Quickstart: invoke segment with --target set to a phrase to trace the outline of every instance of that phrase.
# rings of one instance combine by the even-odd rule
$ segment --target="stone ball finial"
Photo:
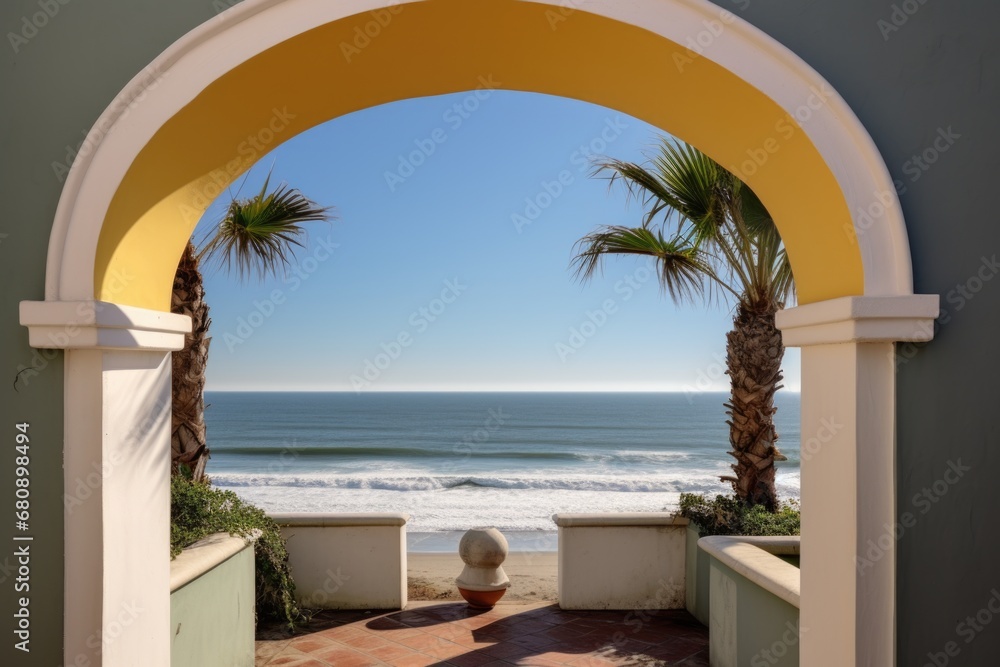
[[[501,566],[508,554],[509,547],[506,539],[500,531],[492,528],[474,529],[467,531],[460,541],[459,554],[465,564],[465,568],[456,580],[460,592],[471,606],[481,608],[492,608],[504,594],[511,583]]]

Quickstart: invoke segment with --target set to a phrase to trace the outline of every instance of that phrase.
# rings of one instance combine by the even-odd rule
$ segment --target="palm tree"
[[[220,222],[204,241],[200,250],[190,241],[186,247],[175,275],[172,298],[172,312],[187,315],[192,318],[192,332],[186,336],[184,349],[172,353],[172,469],[175,474],[184,471],[199,481],[203,479],[209,455],[204,417],[204,386],[210,339],[208,332],[210,323],[200,267],[204,262],[215,259],[230,273],[234,268],[239,280],[255,276],[262,279],[288,266],[296,248],[303,248],[301,223],[332,220],[330,209],[318,206],[299,192],[283,184],[269,193],[269,175],[258,195],[245,199],[233,198]]]
[[[654,258],[660,286],[677,303],[717,298],[735,305],[733,328],[727,335],[727,370],[731,383],[731,396],[727,408],[733,475],[721,479],[731,483],[737,498],[749,505],[762,505],[773,511],[777,507],[774,461],[784,459],[776,447],[777,435],[773,420],[775,392],[781,387],[781,366],[784,350],[780,331],[775,327],[775,315],[795,293],[789,260],[773,221],[754,192],[736,177],[693,146],[663,139],[648,168],[634,163],[605,158],[597,163],[595,174],[608,174],[612,185],[617,179],[625,184],[630,199],[640,200],[646,210],[640,227],[604,226],[577,241],[573,263],[578,278],[585,281],[594,275],[607,255],[636,255]]]

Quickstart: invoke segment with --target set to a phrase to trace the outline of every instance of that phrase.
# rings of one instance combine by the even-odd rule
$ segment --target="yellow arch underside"
[[[557,95],[602,105],[639,118],[695,145],[738,174],[750,151],[780,146],[753,175],[741,174],[775,217],[791,258],[801,304],[863,292],[863,269],[849,211],[832,173],[796,121],[764,94],[708,59],[696,57],[679,70],[675,58],[691,59],[688,49],[649,32],[579,10],[565,16],[560,9],[516,0],[432,0],[402,7],[371,44],[347,61],[341,43],[354,43],[355,29],[374,19],[367,13],[321,26],[276,46],[246,62],[212,84],[159,130],[134,161],[115,195],[102,228],[95,265],[95,293],[100,300],[169,311],[173,276],[182,251],[200,216],[212,199],[260,156],[246,139],[268,126],[278,109],[294,115],[264,152],[303,131],[344,114],[403,99],[471,90],[480,86],[480,77],[492,76],[499,88]]]

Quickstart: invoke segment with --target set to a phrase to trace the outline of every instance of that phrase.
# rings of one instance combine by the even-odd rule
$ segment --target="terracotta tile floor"
[[[415,602],[402,612],[323,612],[315,617],[311,625],[289,636],[284,630],[259,629],[256,647],[256,665],[300,667],[360,667],[389,665],[397,667],[451,666],[468,667],[520,665],[546,667],[663,666],[708,667],[708,630],[685,611],[563,611],[551,604],[500,604],[491,611],[475,611],[461,603]]]

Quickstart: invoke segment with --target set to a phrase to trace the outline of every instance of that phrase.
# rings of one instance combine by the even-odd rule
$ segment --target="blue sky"
[[[604,180],[589,177],[589,155],[600,154],[638,161],[657,137],[658,129],[607,108],[538,94],[480,90],[477,96],[467,93],[398,102],[338,118],[279,145],[251,170],[241,194],[256,192],[272,167],[272,184],[285,181],[319,203],[336,207],[337,222],[310,225],[308,245],[285,276],[244,284],[209,266],[205,273],[213,336],[208,377],[209,390],[319,390],[344,391],[453,390],[550,390],[661,391],[728,390],[724,368],[725,334],[732,320],[728,306],[676,306],[659,291],[648,260],[610,258],[601,277],[583,285],[568,270],[575,240],[601,224],[637,224],[642,210]],[[787,350],[785,360],[786,387],[799,390],[799,351]],[[195,238],[220,217],[230,195],[226,192],[205,214]]]

